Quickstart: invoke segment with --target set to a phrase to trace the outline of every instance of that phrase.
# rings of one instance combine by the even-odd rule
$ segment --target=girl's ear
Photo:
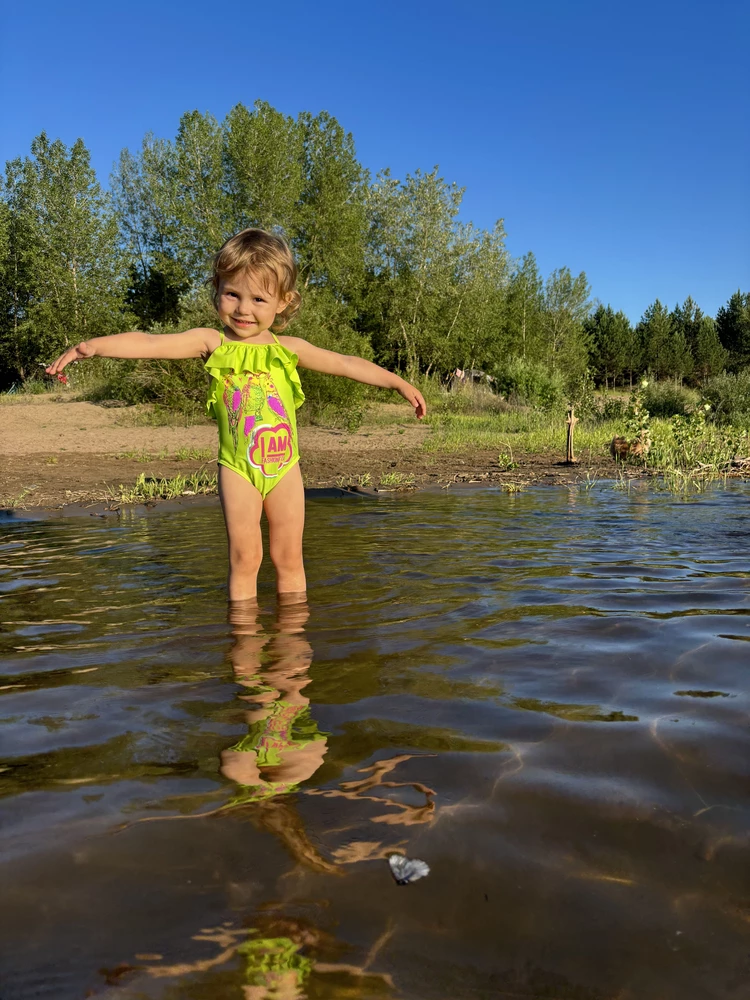
[[[280,299],[276,311],[277,315],[283,312],[288,306],[293,299],[294,293],[289,291],[284,297]]]

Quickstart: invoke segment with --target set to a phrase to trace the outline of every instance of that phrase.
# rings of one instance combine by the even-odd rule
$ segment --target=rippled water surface
[[[225,998],[557,998],[561,1000],[737,1000],[748,997],[750,927],[748,675],[750,671],[749,490],[737,487],[688,503],[643,489],[626,496],[608,488],[577,492],[539,489],[512,496],[489,490],[356,499],[312,499],[308,504],[309,605],[278,607],[266,574],[257,616],[248,608],[226,614],[222,518],[216,505],[99,517],[0,521],[2,822],[1,999],[100,997],[218,1000]],[[385,859],[393,850],[426,860],[432,874],[408,887],[396,886]]]

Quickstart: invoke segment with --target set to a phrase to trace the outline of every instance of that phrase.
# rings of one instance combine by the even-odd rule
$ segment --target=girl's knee
[[[229,560],[232,571],[248,574],[257,574],[261,564],[262,558],[262,549],[260,545],[230,545],[229,550]]]
[[[283,543],[271,546],[270,555],[275,568],[279,572],[295,572],[301,570],[303,565],[302,545]]]

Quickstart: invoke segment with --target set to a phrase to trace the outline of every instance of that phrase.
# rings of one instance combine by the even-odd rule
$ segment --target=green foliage
[[[643,392],[643,404],[654,418],[668,418],[676,415],[685,416],[693,410],[698,402],[698,394],[672,381],[659,382],[651,380]]]
[[[644,442],[648,441],[650,432],[650,413],[645,401],[645,393],[649,386],[648,380],[644,380],[632,390],[624,415],[627,436],[630,441],[637,441]]]
[[[112,499],[120,503],[135,503],[148,501],[173,499],[183,496],[191,496],[201,494],[215,494],[218,490],[218,479],[216,474],[202,471],[189,475],[178,475],[170,479],[151,478],[141,473],[132,487],[126,487],[121,484],[117,490],[110,489]]]
[[[725,368],[728,358],[728,353],[721,344],[716,324],[712,317],[702,316],[698,325],[693,346],[694,366],[694,373],[697,378],[704,379],[717,375]]]
[[[453,333],[461,308],[460,288],[454,277],[461,264],[461,251],[456,220],[463,194],[458,185],[446,183],[436,169],[427,174],[417,171],[400,183],[387,170],[378,176],[368,193],[370,224],[367,264],[372,277],[371,291],[377,316],[373,342],[378,355],[389,364],[405,368],[410,378],[416,378],[425,362],[428,373],[435,368],[448,369],[449,363],[443,355]]]
[[[511,276],[505,303],[507,346],[509,354],[526,359],[541,358],[543,341],[541,325],[541,318],[544,305],[543,292],[543,284],[534,255],[529,252],[524,257]]]
[[[606,389],[611,379],[613,388],[619,379],[624,385],[626,373],[630,378],[640,365],[641,351],[640,340],[624,312],[616,312],[609,306],[605,307],[600,305],[593,314],[583,324],[590,343],[592,364],[597,377],[604,382]]]
[[[529,361],[515,356],[494,369],[498,391],[512,403],[537,407],[543,410],[561,409],[566,403],[566,387],[565,380],[559,372],[546,366],[540,362]]]
[[[733,424],[743,427],[750,427],[750,366],[735,373],[723,373],[707,380],[704,385],[703,390],[705,398],[712,406],[716,421],[725,424]]]
[[[582,374],[588,368],[589,344],[584,324],[590,310],[590,288],[584,271],[574,278],[567,266],[552,272],[544,284],[544,308],[541,318],[544,354],[543,360],[553,369],[560,371],[570,380]]]
[[[272,108],[268,103],[257,101],[252,111],[242,104],[236,105],[229,113],[223,125],[226,188],[228,195],[229,228],[234,231],[253,226],[292,232],[295,228],[297,208],[304,189],[303,158],[303,136],[297,122]]]
[[[32,377],[41,363],[47,363],[66,346],[98,333],[116,332],[122,315],[124,287],[117,221],[97,182],[84,144],[79,140],[69,149],[41,133],[32,143],[31,156],[7,163],[3,187],[3,211],[0,217],[0,243],[5,251],[0,269],[0,351],[5,382]]]
[[[597,414],[598,408],[595,395],[595,385],[593,377],[588,368],[581,371],[574,372],[566,381],[566,402],[575,407],[576,413],[581,417],[590,417]]]
[[[308,290],[300,313],[287,332],[291,335],[301,337],[324,349],[365,357],[372,357],[372,350],[367,339],[357,332],[348,324],[346,311],[330,292],[323,290]],[[343,426],[352,431],[361,425],[368,395],[372,390],[358,382],[301,368],[300,375],[306,401],[300,416],[312,422]]]
[[[733,458],[747,448],[747,434],[736,428],[723,429],[708,422],[710,415],[710,404],[698,405],[688,416],[675,415],[668,421],[659,422],[652,427],[651,450],[648,457],[649,465],[659,472],[682,471],[693,472],[704,477],[715,478],[730,467]]]
[[[641,321],[638,326],[639,333],[643,347],[644,364],[659,378],[668,377],[672,372],[672,341],[673,327],[671,317],[666,307],[658,299],[647,308]]]
[[[743,293],[738,290],[730,298],[726,305],[719,310],[716,320],[718,337],[723,348],[728,352],[730,370],[737,371],[750,364],[750,293]]]
[[[100,188],[81,139],[68,148],[42,133],[32,144],[30,155],[7,163],[0,191],[0,388],[29,380],[70,342],[137,327],[164,333],[217,322],[203,288],[212,256],[227,237],[248,225],[279,231],[288,238],[299,263],[304,312],[291,330],[319,345],[372,357],[414,380],[434,376],[444,382],[456,368],[478,368],[502,375],[504,393],[534,406],[555,407],[572,401],[583,414],[592,410],[592,376],[607,387],[627,383],[648,367],[660,378],[695,384],[750,363],[750,295],[737,291],[712,322],[689,297],[670,312],[657,299],[634,330],[624,314],[600,305],[593,314],[587,277],[561,266],[544,279],[531,252],[514,262],[508,256],[502,219],[487,231],[459,220],[463,189],[433,171],[416,171],[397,181],[386,169],[373,181],[358,160],[353,138],[331,114],[303,112],[292,118],[260,100],[252,108],[237,103],[222,121],[194,109],[181,116],[174,138],[145,137],[138,150],[122,152],[106,195]],[[96,362],[89,374],[70,377],[76,387],[98,380],[98,392],[111,392],[128,401],[150,401],[163,406],[197,407],[204,397],[203,370],[198,363]],[[306,374],[310,417],[355,425],[371,390],[313,374]],[[490,402],[457,395],[442,403],[467,412]]]
[[[603,402],[598,414],[600,419],[613,421],[622,420],[625,418],[628,405],[626,401],[619,397],[606,397]]]

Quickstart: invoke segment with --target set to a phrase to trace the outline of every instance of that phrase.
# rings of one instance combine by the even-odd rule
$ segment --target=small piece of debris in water
[[[398,885],[406,885],[423,877],[429,874],[430,869],[427,863],[418,859],[411,859],[399,854],[393,854],[388,857],[388,861],[392,875]]]

